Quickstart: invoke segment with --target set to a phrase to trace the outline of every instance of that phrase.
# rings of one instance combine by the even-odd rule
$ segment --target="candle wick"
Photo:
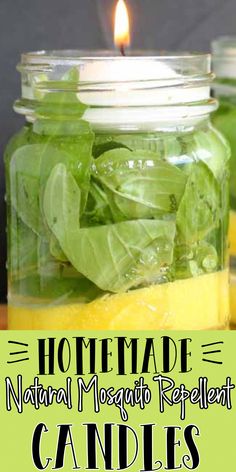
[[[122,56],[126,56],[124,44],[121,44],[120,49],[120,51]]]

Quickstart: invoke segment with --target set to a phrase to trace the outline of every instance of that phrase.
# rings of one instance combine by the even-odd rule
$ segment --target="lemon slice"
[[[236,256],[236,211],[231,211],[230,214],[230,223],[229,232],[230,250],[230,255],[233,256],[233,255]]]
[[[236,274],[231,274],[230,279],[230,301],[231,319],[231,324],[236,327]]]
[[[229,280],[228,270],[215,273],[208,274],[193,278],[131,291],[123,294],[109,295],[87,304],[74,304],[36,308],[21,306],[9,306],[9,329],[54,330],[148,330],[173,329],[217,329],[224,328],[227,324],[229,313]]]

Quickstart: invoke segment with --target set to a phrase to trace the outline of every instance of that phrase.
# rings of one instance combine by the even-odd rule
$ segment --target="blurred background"
[[[113,22],[116,0],[0,0],[0,33],[1,55],[0,90],[0,242],[0,302],[6,301],[6,257],[4,187],[4,177],[3,156],[4,148],[8,140],[22,125],[22,118],[13,113],[12,104],[14,100],[20,93],[20,77],[15,68],[22,52],[31,50],[72,48],[87,49],[113,48]],[[143,49],[195,50],[209,51],[211,40],[220,35],[229,35],[236,34],[236,0],[126,0],[130,11],[132,34],[132,47]]]

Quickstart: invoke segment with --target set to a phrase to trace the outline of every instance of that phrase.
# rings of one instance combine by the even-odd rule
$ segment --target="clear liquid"
[[[227,266],[228,202],[227,198],[228,174],[228,155],[224,143],[211,127],[205,123],[190,132],[131,134],[87,134],[83,129],[80,135],[67,126],[67,132],[49,127],[48,123],[40,127],[28,125],[10,142],[5,156],[8,192],[8,238],[9,306],[24,309],[29,321],[29,312],[34,316],[35,310],[47,310],[48,316],[55,310],[76,306],[77,327],[89,327],[89,316],[82,321],[81,308],[88,306],[95,319],[99,312],[98,326],[110,327],[111,320],[103,325],[101,315],[97,306],[102,302],[103,311],[108,307],[114,311],[114,319],[120,319],[119,327],[127,326],[127,321],[137,309],[137,300],[142,304],[143,290],[155,289],[154,324],[147,318],[149,311],[140,311],[141,326],[161,328],[166,325],[163,321],[171,310],[172,319],[178,318],[179,322],[166,322],[170,330],[181,326],[196,329],[207,329],[225,326],[228,317],[227,298],[227,277],[222,277],[221,286],[217,283]],[[214,291],[205,298],[205,305],[209,303],[208,323],[196,322],[196,307],[202,312],[202,305],[196,306],[196,298],[184,306],[188,283],[200,292],[203,288],[201,278],[214,276]],[[171,302],[176,284],[181,282],[181,296],[176,298],[175,308]],[[124,317],[125,296],[130,295],[134,299]],[[22,326],[23,315],[14,316],[14,326]],[[67,326],[70,317],[69,312],[61,326]],[[220,308],[220,301],[224,298],[224,307]],[[56,316],[54,328],[60,324]],[[73,329],[74,323],[69,321],[69,328]],[[77,206],[73,198],[77,198]]]

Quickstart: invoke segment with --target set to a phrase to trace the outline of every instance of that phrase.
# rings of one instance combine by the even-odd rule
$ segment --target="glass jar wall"
[[[229,313],[228,298],[228,257],[227,253],[229,150],[223,138],[210,124],[209,115],[216,107],[216,101],[210,98],[210,59],[207,55],[125,58],[125,70],[123,78],[120,58],[102,57],[85,58],[77,52],[24,54],[20,68],[22,75],[22,97],[15,105],[16,112],[26,114],[26,126],[10,141],[5,154],[7,185],[8,227],[9,318],[10,329],[221,329],[227,327]],[[142,60],[146,64],[143,80],[136,78]],[[112,70],[121,72],[115,81]]]
[[[230,169],[231,173],[230,186],[230,204],[231,208],[230,219],[230,233],[229,231],[231,271],[230,277],[231,281],[230,287],[231,303],[231,324],[236,327],[236,136],[235,132],[236,126],[236,37],[223,37],[214,41],[212,46],[213,52],[213,62],[216,79],[213,86],[214,94],[218,99],[220,104],[219,108],[213,115],[213,123],[227,138],[231,148],[231,161]]]

